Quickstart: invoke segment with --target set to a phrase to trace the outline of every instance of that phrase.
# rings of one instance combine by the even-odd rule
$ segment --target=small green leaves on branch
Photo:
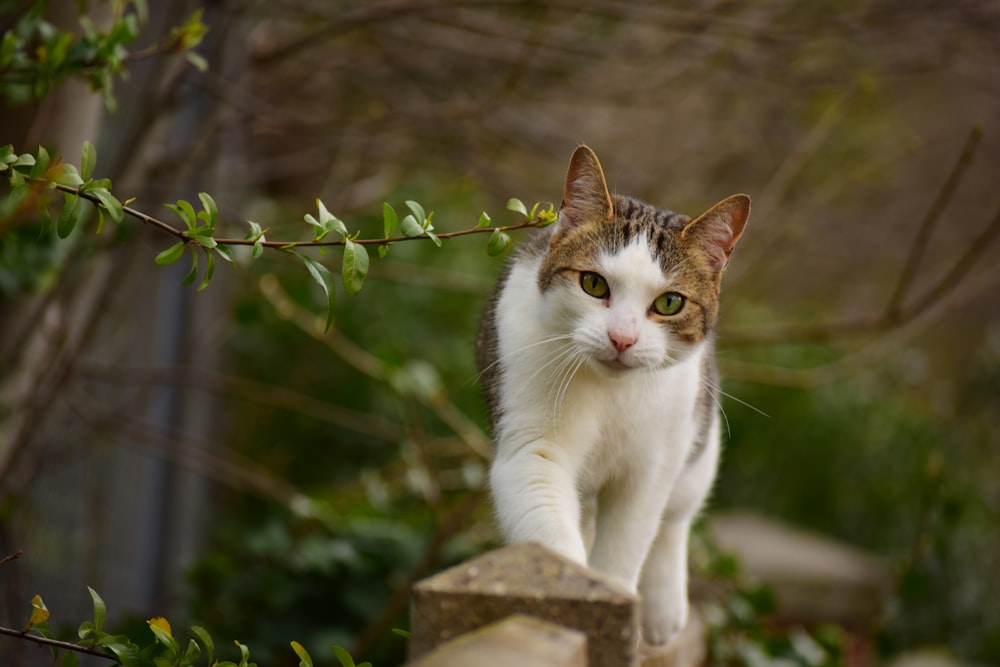
[[[341,220],[330,214],[323,202],[319,199],[316,200],[319,213],[319,219],[310,214],[304,215],[304,220],[315,228],[315,232],[313,241],[322,241],[326,236],[332,232],[336,233],[341,240],[347,236],[348,231],[346,226]]]
[[[115,110],[114,77],[126,77],[126,66],[134,61],[158,55],[181,54],[194,66],[203,70],[208,65],[204,59],[192,51],[201,41],[208,29],[201,20],[201,11],[196,11],[180,26],[173,29],[165,40],[140,51],[129,51],[127,47],[135,41],[148,17],[146,0],[128,0],[112,3],[110,20],[101,22],[107,28],[102,28],[82,14],[76,31],[65,30],[45,20],[44,2],[36,0],[34,9],[23,11],[16,21],[11,21],[0,38],[0,83],[8,103],[18,104],[46,97],[55,85],[69,78],[81,79],[102,96],[108,109]]]
[[[215,642],[205,628],[194,625],[190,629],[194,636],[184,643],[176,636],[168,620],[162,617],[151,618],[146,622],[153,637],[153,643],[141,647],[128,635],[114,635],[105,631],[104,626],[107,613],[105,603],[95,590],[88,588],[93,604],[93,618],[80,624],[75,642],[56,639],[48,627],[50,613],[39,595],[32,598],[30,619],[23,630],[0,627],[0,634],[22,639],[49,647],[55,661],[63,651],[62,665],[77,666],[79,654],[96,656],[126,667],[257,667],[250,660],[250,649],[239,641],[234,642],[239,654],[239,662],[217,660]],[[292,647],[303,665],[312,665],[312,659],[299,642],[292,642]]]
[[[92,178],[98,163],[94,145],[85,142],[79,169],[58,159],[53,160],[42,146],[35,154],[17,154],[11,145],[0,147],[0,174],[7,174],[11,195],[0,203],[0,220],[10,218],[29,202],[37,203],[40,219],[51,221],[51,199],[41,196],[48,188],[64,194],[57,220],[49,224],[60,238],[67,238],[85,218],[84,201],[96,208],[99,218],[96,232],[102,232],[105,213],[118,224],[127,216],[137,219],[174,237],[174,242],[156,255],[154,260],[157,265],[171,265],[190,252],[190,269],[183,281],[184,285],[195,284],[203,267],[198,291],[206,289],[214,274],[216,254],[234,265],[233,246],[249,246],[251,259],[261,258],[266,248],[295,254],[324,293],[327,306],[327,329],[331,325],[336,293],[334,274],[323,264],[303,252],[306,248],[343,246],[340,275],[345,293],[355,295],[361,291],[368,274],[370,261],[366,245],[376,245],[379,257],[384,257],[395,243],[426,238],[440,248],[446,239],[477,233],[490,233],[487,250],[491,257],[505,252],[512,246],[511,231],[551,224],[558,217],[551,204],[545,210],[536,202],[530,209],[518,199],[509,200],[506,207],[524,218],[516,224],[496,226],[488,212],[481,213],[475,227],[449,232],[437,232],[433,221],[434,213],[415,200],[404,201],[408,212],[401,218],[394,207],[386,201],[382,208],[382,237],[363,239],[360,231],[351,231],[346,223],[333,214],[321,200],[316,200],[317,213],[304,214],[303,220],[312,230],[311,239],[294,241],[269,241],[266,237],[267,229],[252,221],[245,221],[249,229],[243,239],[218,236],[219,207],[208,193],[198,194],[200,209],[190,202],[182,199],[165,206],[179,219],[179,224],[167,222],[130,207],[131,200],[124,203],[111,194],[111,180]]]

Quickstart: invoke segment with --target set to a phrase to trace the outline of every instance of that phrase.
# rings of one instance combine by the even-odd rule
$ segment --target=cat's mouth
[[[613,357],[608,359],[598,359],[599,364],[605,368],[612,370],[614,372],[620,372],[633,369],[636,367],[627,363],[619,357]]]

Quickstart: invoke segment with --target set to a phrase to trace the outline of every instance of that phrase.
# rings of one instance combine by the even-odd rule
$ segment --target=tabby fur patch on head
[[[741,235],[749,214],[749,197],[740,193],[725,199],[696,219],[667,210],[658,209],[635,198],[609,194],[601,167],[594,153],[585,146],[580,146],[574,154],[568,171],[561,210],[539,273],[538,284],[542,292],[550,290],[557,281],[566,284],[574,282],[581,271],[595,265],[601,254],[614,254],[633,243],[646,243],[665,274],[669,275],[673,284],[681,286],[688,306],[669,322],[672,333],[685,343],[695,343],[705,339],[716,323],[722,274],[734,246]]]

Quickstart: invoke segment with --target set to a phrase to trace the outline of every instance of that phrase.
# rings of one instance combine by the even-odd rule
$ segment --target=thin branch
[[[299,247],[319,247],[342,246],[346,244],[346,240],[277,241],[259,241],[253,238],[248,239],[228,238],[213,238],[217,244],[230,246],[235,245],[250,246],[257,245],[284,250]],[[544,226],[547,222],[538,217],[515,224],[499,226],[476,227],[450,232],[434,233],[441,240],[476,234],[494,233],[495,231],[508,232]],[[185,234],[184,230],[124,204],[122,208],[124,213],[173,236],[186,243],[201,247],[201,243]],[[402,235],[377,239],[350,239],[354,244],[363,245],[384,246],[406,241],[425,240],[430,238],[426,233],[415,236]],[[86,199],[96,206],[103,207],[99,198],[88,192],[82,192],[76,187],[65,185],[51,181],[46,181],[54,189]]]
[[[351,366],[373,379],[391,386],[392,368],[333,328],[326,332],[324,320],[293,303],[273,275],[264,275],[260,281],[261,292],[280,316],[299,327],[302,331],[319,342],[327,346]],[[443,422],[449,425],[467,446],[478,456],[486,460],[492,457],[490,441],[478,426],[445,396],[431,397],[416,394],[415,399],[429,409]]]
[[[929,303],[934,303],[952,291],[967,275],[971,269],[1000,233],[1000,207],[998,209],[992,220],[980,234],[971,242],[963,255],[956,260],[952,267],[939,282],[928,290],[918,301],[918,305],[911,308],[909,312],[903,311],[902,318],[912,317],[913,313],[918,312],[924,307],[920,304]]]
[[[141,422],[124,417],[117,413],[100,414],[99,407],[81,399],[69,400],[69,406],[85,425],[100,433],[112,426],[119,432],[132,437],[119,440],[122,445],[143,453],[151,454],[178,466],[192,471],[238,491],[252,493],[262,498],[276,502],[294,513],[296,507],[306,495],[290,484],[274,476],[265,468],[234,457],[213,453],[206,442],[190,442],[191,438],[177,439],[158,432]]]
[[[49,647],[58,648],[94,656],[105,659],[111,662],[118,663],[118,659],[102,651],[68,642],[52,639],[28,633],[28,632],[0,626],[0,635],[6,635],[33,642],[40,645]]]
[[[187,366],[158,367],[99,364],[84,361],[77,364],[77,371],[81,376],[93,379],[117,382],[157,384],[175,384],[196,387],[220,396],[232,397],[280,409],[297,412],[313,418],[340,426],[370,437],[389,442],[397,442],[403,439],[404,433],[402,426],[386,419],[351,410],[299,391],[272,384]]]
[[[20,557],[24,553],[23,549],[19,550],[0,559],[0,565],[6,564],[8,562],[15,560]]]
[[[941,187],[922,221],[895,288],[885,310],[885,318],[891,322],[902,318],[905,298],[924,255],[931,235],[945,208],[952,198],[967,169],[971,164],[983,135],[982,128],[975,126],[970,130],[963,147],[951,171]]]
[[[719,337],[720,345],[731,346],[762,345],[792,342],[811,343],[823,343],[838,339],[885,333],[909,322],[922,310],[922,306],[906,308],[904,303],[932,232],[946,206],[953,196],[971,163],[982,137],[982,131],[978,126],[971,129],[956,162],[925,215],[891,297],[880,315],[857,317],[831,322],[785,324],[757,330],[724,332]],[[995,220],[974,240],[944,278],[917,300],[918,304],[939,299],[956,289],[985,249],[1000,231],[997,227],[1000,221]]]
[[[809,368],[787,368],[760,363],[736,361],[723,358],[719,360],[721,374],[730,380],[777,386],[807,388],[831,383],[872,367],[874,363],[899,349],[906,340],[911,338],[924,328],[939,319],[951,309],[981,294],[987,289],[994,289],[996,278],[990,277],[977,283],[960,293],[950,290],[925,309],[917,309],[902,322],[894,325],[881,336],[864,346],[829,363]],[[996,227],[1000,232],[1000,223]]]

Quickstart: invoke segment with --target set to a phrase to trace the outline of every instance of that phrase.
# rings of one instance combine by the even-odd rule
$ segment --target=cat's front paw
[[[688,601],[686,596],[680,595],[671,600],[661,599],[644,600],[642,611],[642,639],[651,646],[662,646],[667,644],[681,632],[687,623],[688,617]]]

